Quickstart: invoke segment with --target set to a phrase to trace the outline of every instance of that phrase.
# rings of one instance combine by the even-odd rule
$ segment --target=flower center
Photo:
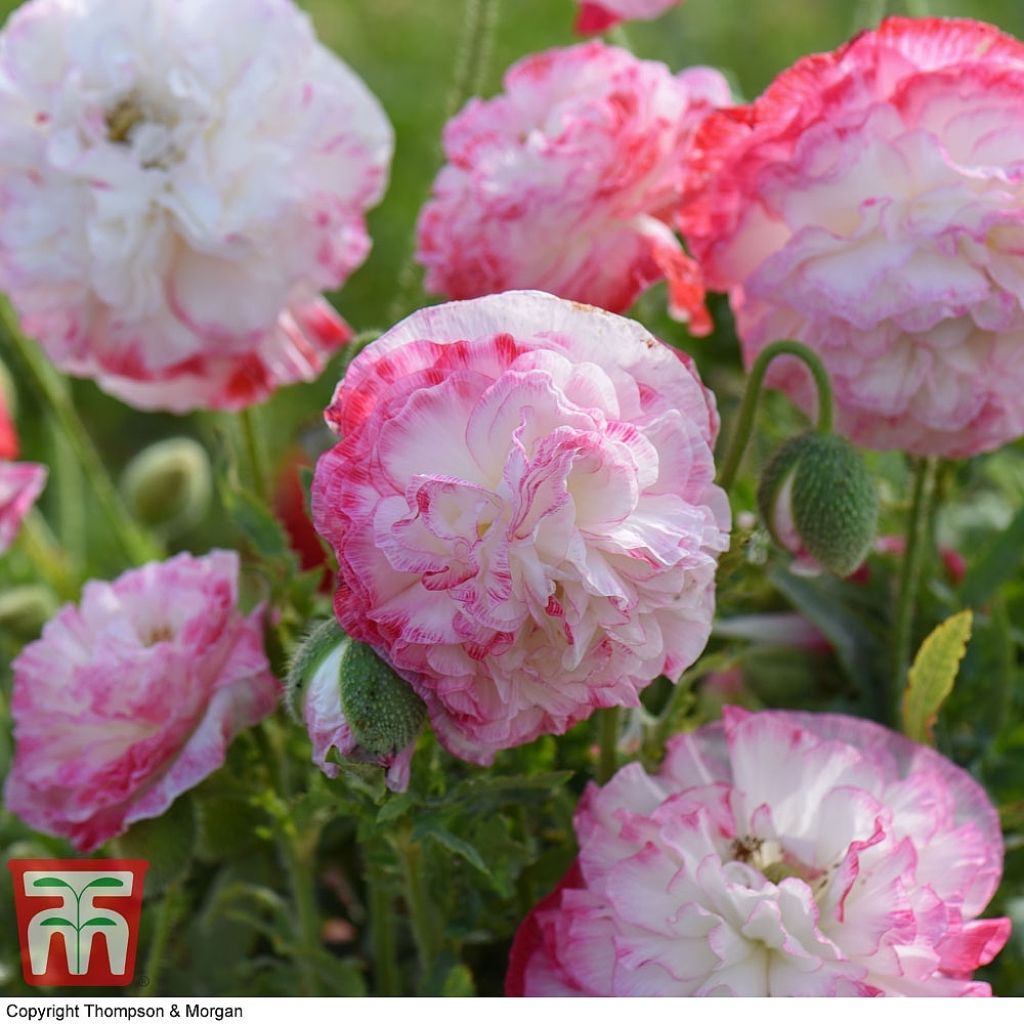
[[[140,637],[141,641],[146,648],[154,646],[158,643],[172,640],[174,636],[174,630],[168,625],[164,624],[152,628]]]
[[[749,865],[757,870],[772,883],[777,884],[787,878],[794,877],[805,881],[817,892],[823,878],[827,878],[827,872],[804,864],[786,852],[777,840],[765,840],[752,836],[737,837],[732,844],[731,851],[732,859]]]
[[[145,121],[146,116],[136,95],[130,95],[121,100],[106,113],[105,118],[108,141],[117,144],[128,144],[132,133],[136,126]]]

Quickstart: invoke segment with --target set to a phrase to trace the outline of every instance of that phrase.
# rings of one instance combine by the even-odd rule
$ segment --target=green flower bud
[[[758,502],[762,517],[774,539],[806,566],[821,566],[840,576],[847,576],[861,564],[871,547],[877,527],[878,499],[873,481],[859,452],[844,438],[828,433],[808,432],[785,443],[770,461],[762,476],[758,492]]]
[[[49,589],[41,585],[32,584],[12,587],[0,593],[0,630],[8,631],[16,637],[24,640],[33,639],[38,636],[46,622],[54,615],[58,607],[56,598]]]
[[[155,443],[141,452],[128,464],[121,478],[121,490],[131,513],[148,527],[158,527],[165,533],[179,533],[200,521],[209,506],[212,484],[209,458],[204,448],[191,438],[179,437]]]
[[[313,745],[313,761],[330,777],[336,777],[340,768],[329,756],[334,749],[342,759],[360,763],[376,764],[388,769],[388,786],[402,792],[408,785],[410,764],[417,736],[426,718],[426,706],[403,679],[367,645],[351,640],[333,619],[316,627],[295,654],[287,681],[287,703],[293,715],[304,720]]]

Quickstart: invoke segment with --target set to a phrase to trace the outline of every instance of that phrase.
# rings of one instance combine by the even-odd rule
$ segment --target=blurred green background
[[[367,262],[332,300],[356,331],[388,328],[394,316],[430,299],[406,288],[415,219],[440,164],[440,132],[448,114],[465,8],[463,0],[303,0],[322,40],[356,70],[378,96],[395,126],[397,141],[390,188],[369,222],[375,248]],[[676,70],[692,64],[712,64],[728,72],[743,98],[754,98],[776,74],[806,53],[834,48],[865,24],[878,3],[816,0],[688,0],[655,23],[630,23],[627,37],[637,55],[664,61]],[[1003,813],[1008,835],[1007,878],[994,912],[1024,913],[1019,897],[1024,891],[1024,728],[975,726],[974,710],[988,706],[998,643],[985,640],[992,628],[983,623],[940,737],[940,747],[981,775]],[[47,462],[54,470],[40,507],[62,538],[75,537],[92,575],[112,577],[125,567],[101,517],[94,514],[88,486],[50,430],[28,392],[21,389],[18,419],[26,458]],[[955,469],[939,532],[972,562],[1024,504],[1024,460],[1019,443],[991,457]],[[202,413],[185,418],[136,412],[101,393],[90,381],[73,384],[75,402],[114,473],[149,443],[179,433],[198,437],[216,454],[229,417]],[[495,44],[485,78],[485,95],[495,93],[507,65],[528,53],[573,43],[574,0],[502,0]],[[320,416],[339,374],[334,363],[316,383],[284,389],[260,410],[277,462],[299,445],[309,461],[330,442]],[[727,416],[743,384],[737,351],[723,304],[715,306],[720,328],[710,339],[694,341],[664,317],[662,292],[656,289],[640,301],[639,319],[694,355]],[[1024,5],[1017,0],[930,0],[931,13],[982,18],[1024,38]],[[202,552],[216,545],[234,546],[238,540],[229,517],[217,503],[201,523],[173,540],[172,548]],[[886,509],[886,532],[902,524],[905,467],[898,454],[871,458]],[[783,400],[773,397],[753,449],[752,466],[800,421]],[[990,976],[1001,994],[1024,994],[1024,945],[1016,936]],[[499,990],[505,938],[482,948],[477,971],[482,993]],[[20,551],[0,561],[0,589],[33,580],[35,570]],[[933,585],[924,621],[937,621],[959,606],[957,593]],[[1012,622],[1024,622],[1024,582],[1019,571],[1002,597]],[[0,694],[10,693],[9,659],[25,639],[0,634]],[[0,849],[26,831],[0,809]],[[10,755],[9,732],[0,699],[0,776]],[[1024,635],[1013,629],[1013,662],[1006,671],[1020,693],[1021,671],[1016,656]],[[554,758],[552,742],[541,740],[522,767],[536,770],[536,758]],[[737,487],[737,510],[753,507],[753,477]],[[807,703],[803,677],[777,703]],[[499,904],[508,918],[496,932],[507,937],[516,924],[515,907]],[[846,695],[819,683],[819,697],[841,707]],[[566,854],[552,841],[550,874],[556,878]],[[231,991],[228,982],[209,980],[209,992]],[[7,886],[0,878],[0,920],[6,910]],[[877,577],[875,590],[884,598],[886,578]],[[210,940],[212,949],[227,941],[219,932]],[[0,0],[3,17],[18,4]],[[1019,696],[1010,721],[1022,720]],[[905,7],[894,0],[889,11],[900,14]],[[336,839],[339,848],[351,840],[347,832]],[[782,652],[792,668],[792,652]]]

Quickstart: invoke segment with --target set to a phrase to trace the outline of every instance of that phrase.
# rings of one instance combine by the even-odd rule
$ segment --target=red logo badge
[[[134,975],[140,914],[147,861],[112,859],[78,860],[21,859],[7,862],[14,881],[15,905],[24,980],[31,986],[128,986]]]

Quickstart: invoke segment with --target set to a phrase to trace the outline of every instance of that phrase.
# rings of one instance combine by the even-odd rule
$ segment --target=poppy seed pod
[[[178,533],[200,521],[208,507],[212,489],[209,457],[202,445],[187,437],[177,437],[158,442],[146,448],[131,460],[121,477],[121,489],[131,513],[148,526],[160,528],[167,533]]]
[[[403,791],[408,787],[410,765],[416,738],[426,717],[426,706],[403,679],[368,647],[348,637],[333,619],[318,626],[296,653],[288,678],[288,703],[294,715],[303,719],[313,744],[313,760],[329,778],[338,776],[339,765],[328,759],[333,747],[341,758],[355,762],[376,764],[388,769],[387,781],[391,790]]]
[[[840,576],[847,576],[861,564],[871,547],[877,527],[878,500],[873,481],[859,452],[845,439],[833,434],[809,432],[792,439],[778,450],[763,473],[758,491],[758,503],[763,520],[778,544],[806,563],[811,561]]]

